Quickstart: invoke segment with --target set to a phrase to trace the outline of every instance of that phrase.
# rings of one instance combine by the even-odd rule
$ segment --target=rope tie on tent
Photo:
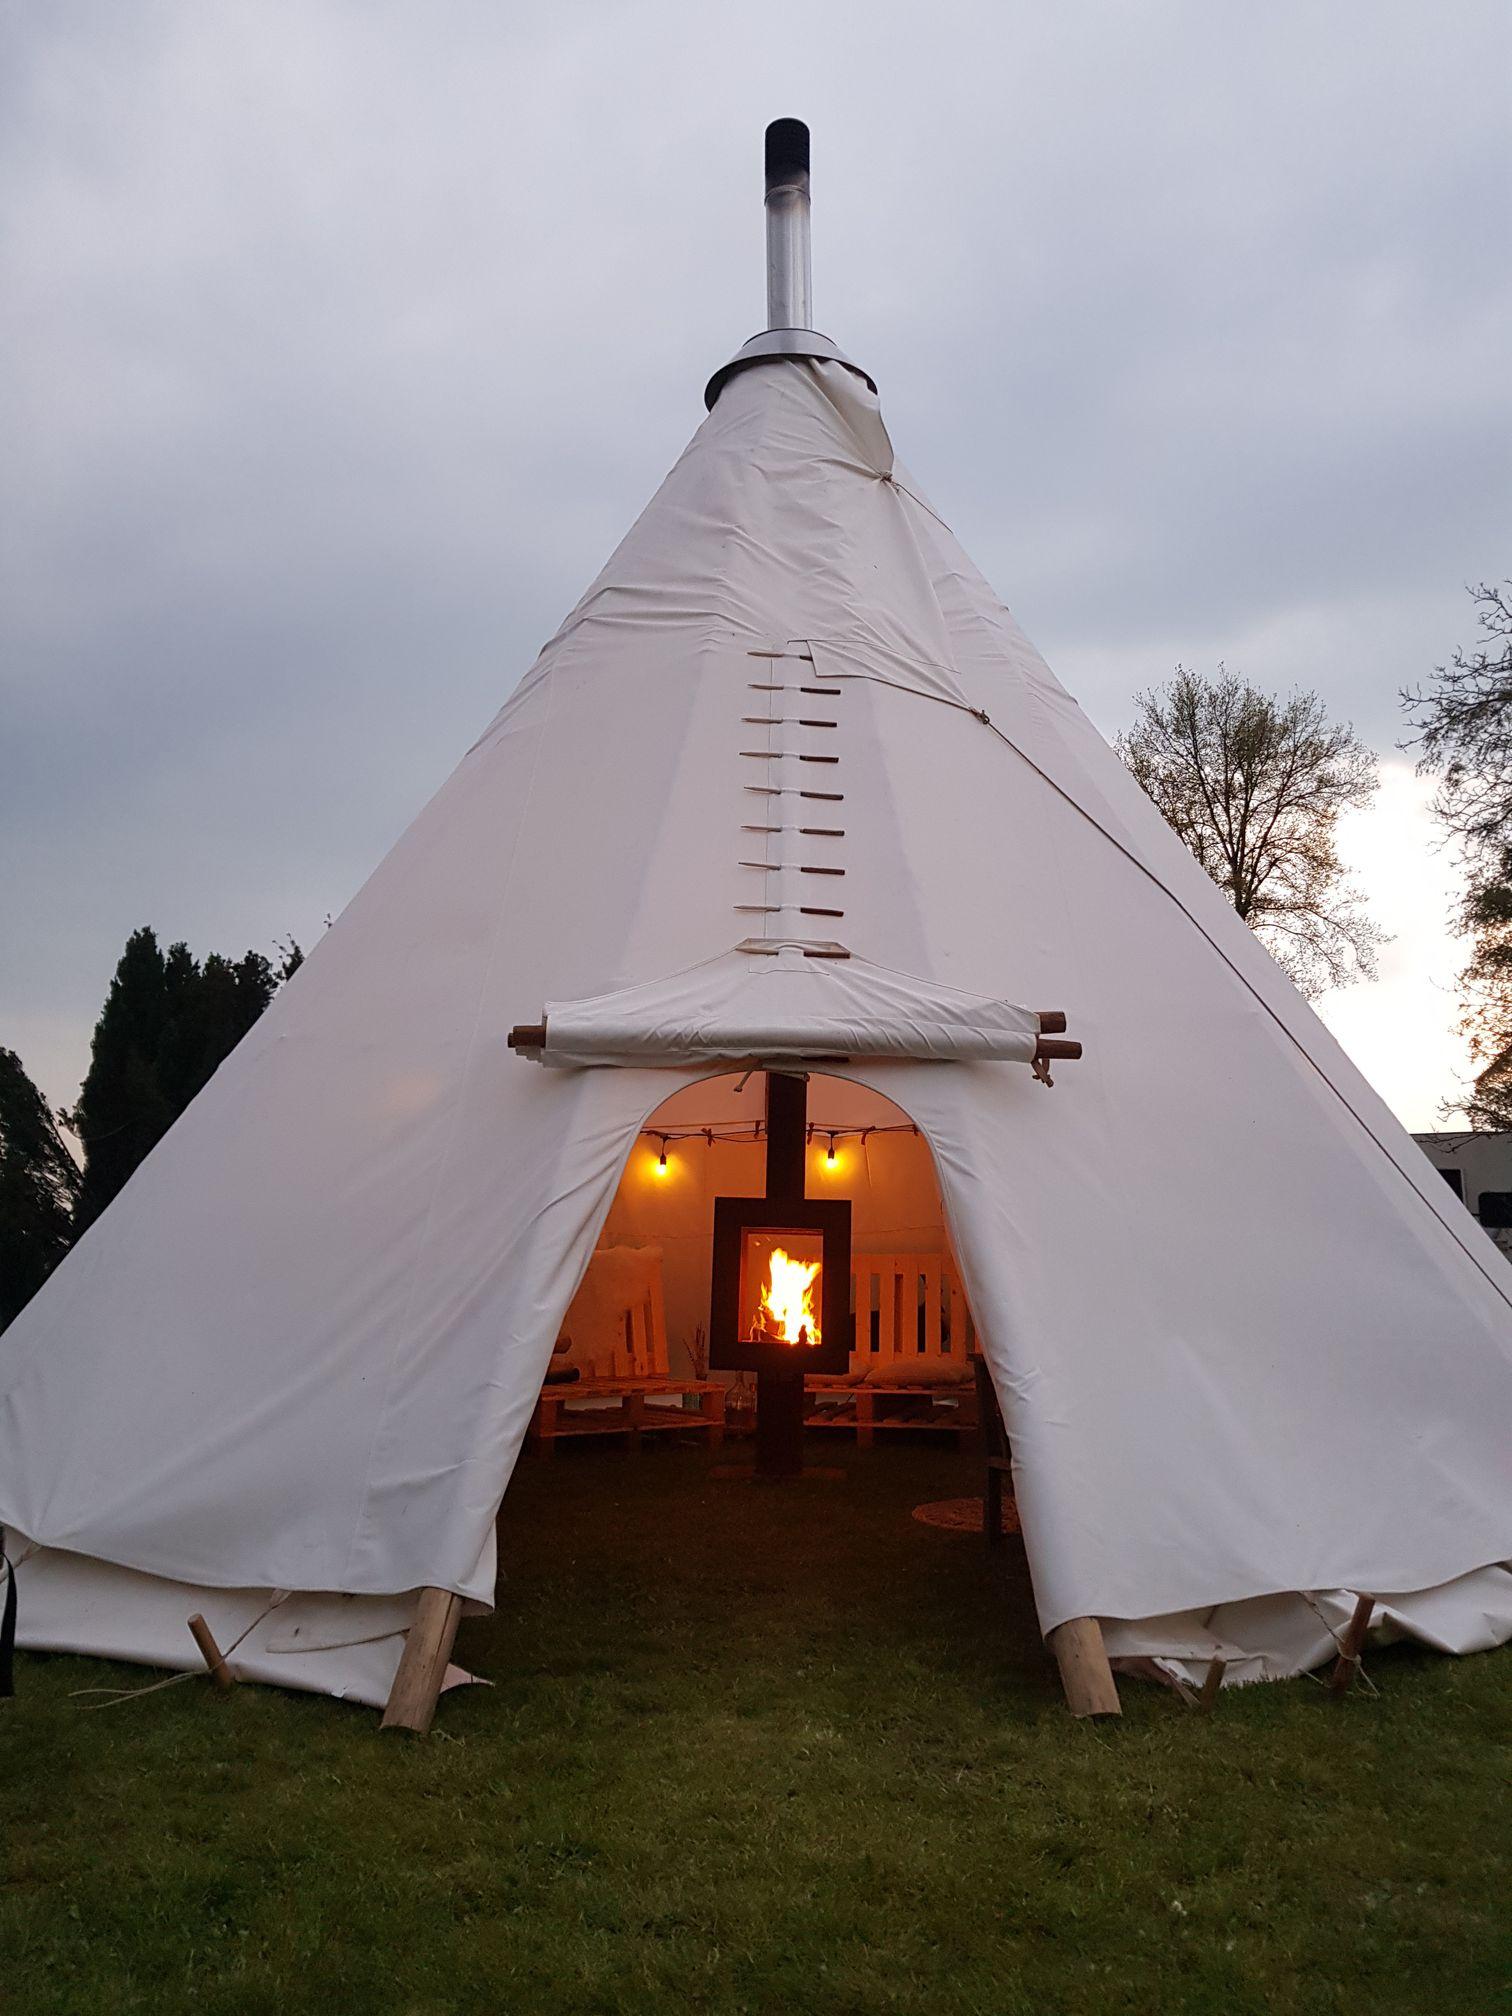
[[[892,470],[885,472],[875,472],[879,480],[910,500],[917,505],[938,523],[954,538],[953,529],[927,501],[903,484]]]
[[[93,1687],[73,1690],[68,1698],[82,1701],[86,1696],[100,1694],[109,1698],[88,1703],[80,1712],[94,1712],[127,1701],[137,1700],[154,1693],[202,1676],[199,1668],[190,1668],[136,1688]],[[223,1652],[222,1659],[227,1661],[249,1635],[278,1607],[289,1599],[290,1591],[278,1591],[265,1607]]]
[[[1314,1613],[1334,1643],[1338,1660],[1347,1663],[1352,1669],[1351,1677],[1373,1697],[1379,1697],[1380,1691],[1365,1668],[1363,1658],[1363,1646],[1353,1651],[1345,1639],[1330,1621],[1314,1597],[1308,1591],[1299,1591],[1302,1599]],[[1334,1674],[1326,1677],[1310,1670],[1303,1676],[1321,1687],[1334,1691],[1336,1684]]]

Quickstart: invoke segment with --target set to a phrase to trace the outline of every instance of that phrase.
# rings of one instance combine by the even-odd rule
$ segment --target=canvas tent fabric
[[[732,1060],[794,1062],[830,1055],[949,1060],[990,1058],[1031,1062],[1040,1030],[1038,1012],[949,989],[922,986],[907,975],[888,972],[859,957],[814,956],[802,944],[756,939],[746,947],[664,980],[585,1001],[547,1003],[540,1060],[556,1066],[697,1065]],[[769,880],[803,863],[778,856],[761,872]]]
[[[735,374],[655,498],[485,733],[219,1072],[0,1342],[0,1519],[22,1553],[20,1640],[163,1660],[162,1584],[208,1611],[207,1591],[308,1597],[318,1658],[262,1642],[258,1676],[377,1699],[398,1656],[402,1597],[427,1584],[493,1600],[494,1523],[557,1333],[645,1117],[710,1064],[545,1070],[507,1049],[508,1028],[557,1005],[657,989],[841,951],[924,999],[1046,1003],[1067,1010],[1087,1056],[1047,1091],[1018,1060],[864,1056],[837,1070],[905,1110],[930,1142],[951,1242],[1004,1408],[1041,1625],[1097,1615],[1120,1653],[1185,1658],[1215,1617],[1259,1672],[1294,1670],[1316,1649],[1318,1592],[1393,1591],[1393,1614],[1440,1643],[1467,1647],[1512,1633],[1512,1271],[1176,840],[895,461],[873,392],[841,364],[782,358]]]

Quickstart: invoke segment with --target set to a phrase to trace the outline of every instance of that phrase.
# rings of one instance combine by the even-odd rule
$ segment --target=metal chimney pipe
[[[772,360],[799,358],[833,361],[854,372],[876,393],[875,381],[840,350],[830,338],[813,329],[811,292],[809,130],[801,120],[783,119],[768,125],[765,136],[768,316],[766,329],[749,339],[709,380],[703,397],[710,411],[731,377]]]
[[[765,133],[765,200],[767,243],[767,328],[812,330],[810,206],[810,136],[807,124],[794,118],[772,121]]]

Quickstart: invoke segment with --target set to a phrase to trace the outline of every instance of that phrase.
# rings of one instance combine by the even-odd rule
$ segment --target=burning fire
[[[769,1258],[768,1281],[763,1287],[757,1321],[759,1334],[768,1340],[795,1345],[818,1347],[822,1338],[813,1298],[813,1285],[821,1270],[821,1261],[809,1263],[794,1258],[781,1246],[773,1248]]]

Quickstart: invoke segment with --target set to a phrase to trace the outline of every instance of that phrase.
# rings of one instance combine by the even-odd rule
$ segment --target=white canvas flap
[[[547,1003],[542,1062],[560,1066],[626,1065],[689,1066],[725,1061],[874,1057],[940,1061],[974,1058],[1030,1062],[1039,1032],[1038,1012],[892,973],[855,958],[811,957],[799,947],[784,947],[768,956],[737,951],[661,981],[584,1000]]]

